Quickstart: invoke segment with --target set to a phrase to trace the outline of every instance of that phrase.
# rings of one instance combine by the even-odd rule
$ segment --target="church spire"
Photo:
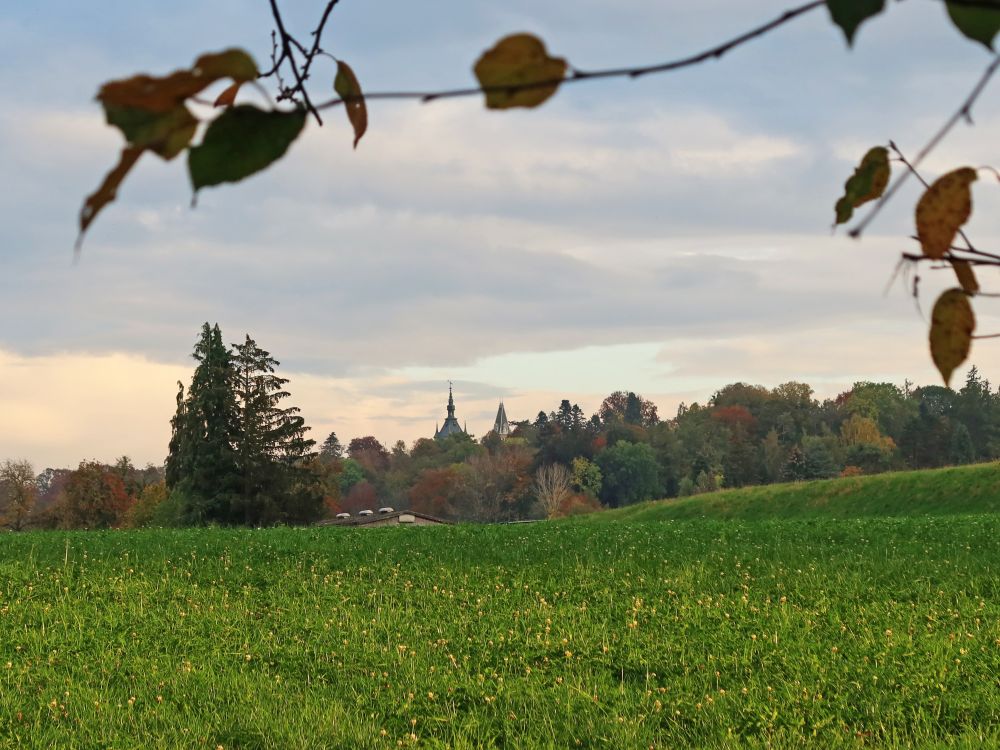
[[[493,432],[497,433],[502,438],[509,437],[511,430],[504,407],[503,401],[501,399],[499,406],[493,429]]]
[[[449,392],[447,408],[447,417],[440,429],[435,431],[435,439],[442,439],[452,434],[466,432],[460,424],[455,416],[455,406],[453,394],[453,383],[449,381]]]

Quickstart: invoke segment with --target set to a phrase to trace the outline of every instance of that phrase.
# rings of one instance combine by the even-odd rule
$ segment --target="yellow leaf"
[[[971,295],[977,294],[980,290],[979,285],[974,273],[972,266],[968,261],[952,258],[950,261],[953,267],[959,282],[965,292]]]
[[[122,152],[119,162],[107,175],[97,190],[87,198],[81,210],[79,219],[80,229],[77,245],[82,241],[83,234],[103,207],[114,200],[119,186],[144,151],[143,147],[127,146]]]
[[[918,202],[916,209],[916,221],[917,233],[925,256],[934,259],[942,259],[951,246],[958,230],[968,220],[972,209],[970,184],[977,179],[976,171],[968,167],[963,167],[941,176],[928,188]]]
[[[346,112],[354,131],[354,149],[367,129],[367,113],[366,106],[358,80],[350,66],[342,60],[338,60],[334,87],[337,94],[343,99]]]
[[[955,288],[946,291],[940,296],[934,305],[929,339],[932,358],[947,386],[953,372],[968,356],[975,327],[975,317],[967,293],[961,289]]]
[[[474,71],[480,85],[485,91],[487,109],[505,109],[515,107],[536,107],[553,95],[564,78],[567,67],[565,59],[551,57],[547,54],[544,43],[534,35],[522,33],[504,37],[491,49],[485,52],[475,64]]]

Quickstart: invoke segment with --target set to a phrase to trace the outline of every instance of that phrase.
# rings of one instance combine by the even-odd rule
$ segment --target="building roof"
[[[510,435],[511,430],[505,411],[505,407],[501,399],[493,428],[493,432],[497,433],[501,437],[506,437]]]
[[[387,513],[375,514],[367,516],[356,515],[343,519],[327,519],[317,522],[317,526],[361,526],[379,522],[396,518],[403,515],[408,515],[436,523],[451,525],[453,522],[419,512],[410,510],[397,510]]]
[[[453,396],[451,383],[449,381],[449,394],[446,419],[441,428],[436,430],[433,438],[440,440],[452,434],[464,433],[465,431],[459,424],[455,416],[455,406]]]

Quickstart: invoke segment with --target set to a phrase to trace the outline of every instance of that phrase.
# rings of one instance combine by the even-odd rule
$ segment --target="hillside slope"
[[[1000,513],[1000,462],[943,469],[889,473],[871,476],[782,484],[736,489],[681,499],[649,502],[588,516],[595,521],[636,520],[640,521],[701,518],[754,520],[768,518],[783,518],[891,516],[918,514]]]

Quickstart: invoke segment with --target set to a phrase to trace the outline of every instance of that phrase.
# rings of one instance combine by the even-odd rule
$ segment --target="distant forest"
[[[354,437],[345,444],[332,432],[320,445],[305,437],[308,428],[294,407],[284,406],[286,380],[274,374],[278,363],[249,338],[227,349],[217,328],[206,325],[194,352],[198,364],[189,389],[180,388],[166,466],[137,468],[126,456],[109,465],[86,460],[75,469],[46,469],[38,475],[26,461],[8,460],[0,465],[0,520],[6,528],[97,528],[217,524],[224,525],[304,524],[340,513],[383,507],[406,508],[449,519],[490,522],[566,516],[653,499],[686,496],[732,487],[964,464],[1000,458],[1000,394],[972,367],[961,389],[860,382],[833,399],[817,401],[809,384],[790,382],[772,388],[736,382],[717,391],[705,404],[681,405],[673,418],[661,419],[655,404],[635,392],[620,391],[607,396],[592,417],[568,400],[528,421],[512,422],[509,437],[490,432],[478,440],[464,433],[385,446],[372,436]]]

